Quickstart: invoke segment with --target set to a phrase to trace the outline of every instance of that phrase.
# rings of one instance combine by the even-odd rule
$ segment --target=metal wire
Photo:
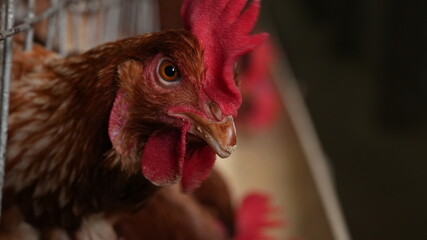
[[[14,27],[10,26],[10,27],[5,29],[5,30],[0,31],[0,41],[24,31],[29,30],[33,24],[37,23],[43,20],[47,19],[51,16],[56,13],[61,9],[63,9],[72,3],[78,1],[76,0],[67,0],[62,2],[62,1],[57,4],[52,6],[30,20],[27,21]]]
[[[32,49],[33,43],[34,30],[35,29],[31,28],[27,31],[25,42],[25,51],[28,51]],[[35,0],[28,0],[28,13],[26,21],[32,21],[30,20],[34,18],[34,8]]]
[[[58,50],[61,55],[66,55],[66,50],[65,46],[66,42],[67,24],[67,22],[66,9],[60,9],[58,13],[58,25],[57,23],[58,31]]]
[[[4,181],[5,165],[6,150],[7,138],[8,124],[9,102],[9,94],[11,74],[12,58],[12,37],[6,39],[3,43],[3,58],[4,60],[2,70],[1,94],[0,99],[1,100],[0,117],[1,122],[0,123],[0,190],[2,190]],[[14,19],[14,0],[8,0],[2,2],[2,9],[6,14],[4,27],[7,29],[12,28]],[[0,206],[1,206],[2,194],[0,194]],[[0,209],[0,216],[1,214],[1,208]]]
[[[57,20],[56,17],[57,15],[55,14],[49,18],[48,23],[48,27],[46,39],[46,43],[45,45],[46,49],[51,50],[52,50],[53,46],[54,37]],[[56,0],[51,0],[51,4],[54,5],[58,3],[58,1]]]
[[[4,2],[0,2],[0,31],[6,29],[5,23],[6,13],[6,3]],[[2,56],[0,58],[0,72],[3,73],[3,64],[4,60]],[[0,53],[3,53],[3,45],[4,44],[0,43]]]
[[[26,31],[24,50],[28,51],[32,49],[34,35],[39,33],[31,26],[47,19],[48,23],[47,35],[38,37],[45,37],[45,48],[57,50],[62,55],[70,54],[70,49],[77,53],[104,42],[127,36],[149,32],[156,30],[159,26],[157,16],[158,7],[157,0],[50,0],[51,6],[39,14],[35,15],[35,0],[19,1],[15,13],[14,0],[0,0],[0,54],[0,71],[1,75],[0,116],[0,207],[2,199],[2,191],[4,182],[8,124],[9,100],[12,60],[12,37],[21,32]],[[19,19],[20,24],[13,26],[15,14]],[[68,26],[68,19],[72,21]]]

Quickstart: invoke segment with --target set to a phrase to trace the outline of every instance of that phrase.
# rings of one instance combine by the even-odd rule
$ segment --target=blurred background
[[[422,1],[408,1],[390,0],[386,1],[354,0],[343,1],[333,0],[264,0],[262,12],[263,28],[272,29],[283,48],[301,88],[324,150],[330,161],[338,194],[352,238],[357,240],[400,239],[427,239],[424,222],[427,216],[427,161],[427,21],[427,3]]]

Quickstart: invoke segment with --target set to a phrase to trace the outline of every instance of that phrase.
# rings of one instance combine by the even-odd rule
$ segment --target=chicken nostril
[[[218,105],[214,102],[210,103],[210,110],[212,114],[215,118],[218,121],[222,121],[223,117],[224,118],[221,110]]]

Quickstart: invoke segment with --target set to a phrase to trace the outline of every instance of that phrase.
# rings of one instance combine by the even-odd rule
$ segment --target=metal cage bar
[[[66,7],[73,2],[78,1],[76,0],[66,0],[52,6],[30,20],[16,26],[11,26],[0,31],[0,41],[24,31],[26,31],[30,29],[32,25],[41,21],[47,19],[52,15],[59,11],[59,10],[64,8]]]
[[[31,28],[27,31],[25,41],[25,51],[27,51],[31,50],[33,45],[34,30],[35,29]],[[28,13],[26,21],[32,21],[30,20],[34,18],[34,10],[35,0],[28,0]]]
[[[81,52],[98,44],[126,36],[151,32],[159,28],[157,15],[152,12],[158,12],[158,4],[156,0],[47,0],[50,4],[47,9],[38,12],[36,0],[0,0],[0,76],[1,80],[0,107],[0,206],[1,206],[3,187],[4,183],[8,128],[9,98],[12,63],[12,52],[13,36],[24,31],[24,51],[31,51],[35,35],[43,38],[46,49],[54,50],[64,56],[71,52]],[[32,26],[42,21],[47,21],[47,32],[42,36]],[[130,16],[123,13],[130,9]],[[18,24],[14,26],[14,16]]]
[[[62,56],[66,55],[66,51],[65,47],[67,28],[67,22],[66,9],[59,9],[58,16],[58,21],[57,25],[58,29],[58,51]]]
[[[53,49],[54,38],[55,36],[55,31],[57,27],[57,12],[56,12],[49,18],[48,23],[48,27],[46,39],[46,43],[45,45],[46,49],[51,50]],[[58,4],[58,0],[50,0],[50,1],[52,5],[56,5]]]
[[[9,103],[9,94],[11,74],[12,60],[12,37],[8,37],[3,43],[3,53],[2,74],[0,102],[1,102],[0,115],[0,178],[0,190],[2,190],[4,181],[5,169],[6,146],[7,142],[8,121]],[[14,19],[14,0],[8,0],[2,2],[1,10],[3,13],[4,19],[1,20],[6,23],[2,26],[6,29],[12,28]],[[2,194],[0,194],[0,206],[1,206]],[[0,216],[1,214],[1,208],[0,209]]]

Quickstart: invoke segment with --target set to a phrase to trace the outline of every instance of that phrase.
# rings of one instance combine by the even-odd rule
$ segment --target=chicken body
[[[17,209],[20,216],[12,216],[13,220],[2,220],[3,229],[11,231],[20,224],[17,217],[42,230],[40,234],[47,234],[53,229],[64,229],[74,238],[86,233],[79,232],[85,223],[93,224],[94,215],[101,221],[113,221],[117,213],[138,208],[145,203],[145,199],[157,189],[141,172],[141,152],[148,138],[158,129],[165,128],[172,132],[188,122],[182,119],[170,117],[164,110],[171,106],[192,106],[199,108],[197,85],[201,81],[200,77],[203,70],[200,47],[192,35],[186,30],[150,34],[122,40],[101,46],[83,54],[63,59],[38,47],[29,53],[18,52],[14,55],[11,97],[8,151],[7,158],[3,209],[7,212],[11,209]],[[182,85],[172,90],[160,87],[156,74],[158,63],[163,56],[175,62],[180,67]],[[109,136],[109,123],[117,93],[124,92],[126,96],[126,120],[119,132],[120,140],[115,143]],[[186,143],[190,153],[204,143],[199,138],[190,137]],[[191,64],[186,63],[190,58]]]
[[[145,207],[133,213],[126,215],[120,219],[115,227],[119,237],[125,240],[136,240],[149,239],[166,240],[170,239],[183,240],[191,239],[218,240],[234,239],[235,231],[234,223],[235,219],[231,198],[226,185],[222,177],[218,172],[214,170],[209,178],[192,194],[183,194],[177,187],[177,185],[163,188],[159,191],[150,199]]]
[[[283,221],[278,212],[278,208],[272,204],[271,198],[263,192],[253,192],[248,194],[234,207],[226,183],[220,174],[214,169],[211,174],[193,194],[184,194],[177,189],[176,185],[164,188],[157,192],[148,202],[146,206],[135,212],[125,215],[116,222],[115,229],[121,240],[142,240],[146,239],[167,240],[171,239],[178,240],[196,239],[205,240],[247,240],[274,239],[267,230],[283,227]]]
[[[32,51],[25,53],[16,48],[13,61],[13,75],[9,123],[9,134],[3,206],[4,212],[1,219],[0,239],[69,239],[90,240],[117,239],[112,226],[125,214],[142,208],[160,187],[179,183],[185,192],[192,192],[209,176],[215,160],[215,154],[224,158],[231,154],[236,144],[234,118],[241,103],[241,95],[233,76],[233,67],[238,58],[260,45],[267,38],[266,34],[249,35],[259,13],[259,1],[253,1],[245,8],[247,0],[193,0],[185,0],[181,9],[184,24],[188,30],[171,30],[128,38],[105,44],[79,55],[61,58],[36,45]]]

